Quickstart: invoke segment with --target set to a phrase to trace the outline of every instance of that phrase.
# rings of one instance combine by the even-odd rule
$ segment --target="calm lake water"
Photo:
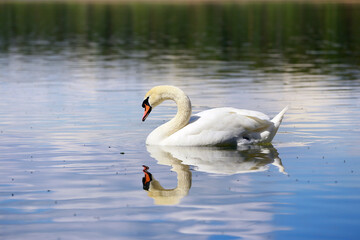
[[[360,4],[325,3],[321,4],[291,3],[157,4],[21,3],[0,3],[0,239],[248,239],[252,240],[273,239],[358,239],[360,226],[360,64]],[[272,117],[287,105],[291,106],[271,146],[256,146],[237,149],[191,148],[158,148],[145,146],[146,135],[176,112],[176,106],[169,102],[157,107],[145,122],[141,122],[143,97],[150,88],[160,84],[171,84],[182,88],[192,100],[194,112],[224,106],[258,110]],[[153,177],[150,191],[143,190],[142,179],[144,175],[142,165],[147,165]]]

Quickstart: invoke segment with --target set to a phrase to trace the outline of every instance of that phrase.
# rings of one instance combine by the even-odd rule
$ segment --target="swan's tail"
[[[268,139],[269,143],[271,141],[276,134],[281,123],[285,113],[288,109],[290,107],[286,106],[283,110],[274,117],[274,118],[270,121],[274,123],[274,126],[272,130]]]
[[[279,113],[271,120],[274,124],[274,125],[277,129],[280,125],[282,121],[283,117],[285,113],[288,109],[289,107],[287,106]]]

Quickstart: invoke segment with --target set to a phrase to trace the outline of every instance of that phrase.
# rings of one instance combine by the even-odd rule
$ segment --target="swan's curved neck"
[[[174,97],[171,99],[175,101],[175,102],[177,106],[177,112],[174,118],[167,123],[168,127],[168,135],[170,135],[179,130],[188,124],[189,121],[191,116],[192,110],[190,99],[181,91],[181,92],[174,91]]]
[[[192,110],[190,100],[186,94],[181,90],[177,88],[173,87],[164,87],[159,94],[162,101],[169,100],[173,100],[177,105],[177,112],[174,118],[162,125],[155,129],[148,137],[146,143],[149,144],[153,144],[157,145],[162,143],[160,142],[187,125],[190,119]]]

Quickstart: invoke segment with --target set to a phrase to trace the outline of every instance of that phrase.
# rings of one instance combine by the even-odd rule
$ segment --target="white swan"
[[[277,115],[271,120],[268,116],[260,112],[248,110],[238,109],[228,107],[224,108],[216,108],[200,112],[191,117],[191,102],[187,95],[179,88],[172,86],[156,86],[146,93],[142,106],[145,110],[142,121],[145,121],[152,109],[166,100],[172,100],[176,102],[178,109],[177,113],[173,119],[158,127],[149,134],[146,141],[146,145],[161,145],[184,146],[218,146],[237,145],[253,143],[269,143],[275,135],[281,123],[284,114],[289,107],[286,107]]]

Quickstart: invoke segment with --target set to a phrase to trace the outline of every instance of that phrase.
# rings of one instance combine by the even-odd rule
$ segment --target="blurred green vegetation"
[[[6,52],[12,47],[32,49],[37,45],[36,51],[59,49],[63,46],[94,46],[105,51],[125,50],[180,51],[188,51],[199,58],[216,58],[235,60],[242,59],[244,55],[260,55],[264,53],[272,53],[308,55],[325,55],[330,58],[339,57],[345,58],[354,63],[359,64],[360,40],[360,4],[343,4],[339,3],[317,4],[293,2],[245,3],[241,4],[231,3],[182,4],[148,3],[102,3],[50,2],[40,3],[15,2],[11,3],[0,3],[0,52]]]

